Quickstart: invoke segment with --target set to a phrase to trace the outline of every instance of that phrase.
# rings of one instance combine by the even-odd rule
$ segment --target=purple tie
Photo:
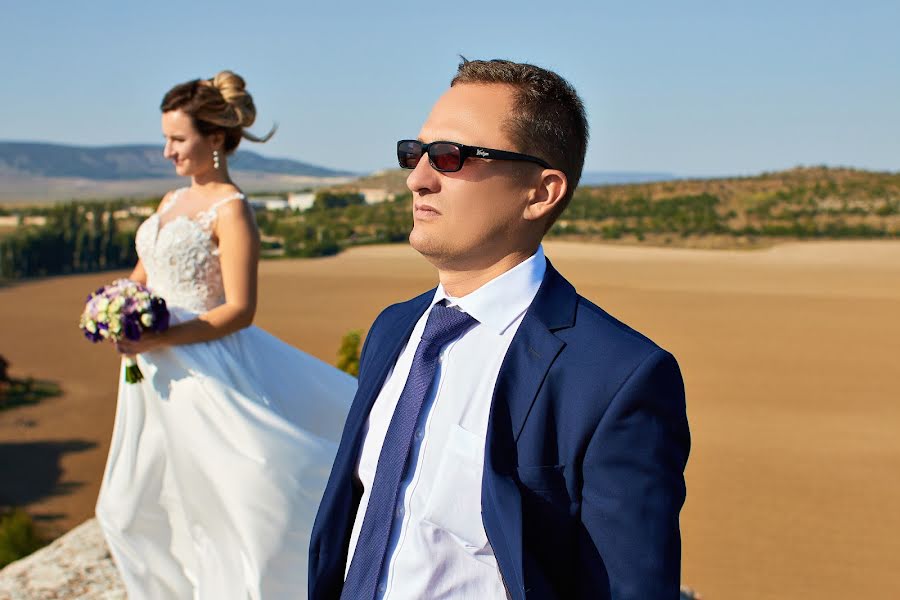
[[[432,308],[419,344],[414,356],[410,372],[394,412],[383,442],[367,507],[354,553],[341,596],[341,600],[368,600],[376,598],[378,583],[385,560],[394,518],[402,502],[399,497],[400,485],[407,466],[415,428],[425,399],[434,378],[441,349],[476,323],[476,319],[458,310],[437,303]]]

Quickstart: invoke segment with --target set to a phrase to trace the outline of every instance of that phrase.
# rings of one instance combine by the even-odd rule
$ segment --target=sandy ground
[[[687,472],[688,500],[682,515],[685,581],[702,591],[706,599],[829,598],[900,598],[900,434],[900,242],[844,242],[791,244],[760,251],[704,251],[561,243],[546,244],[547,255],[584,295],[668,348],[678,357],[686,379],[693,448]],[[64,531],[91,515],[108,444],[114,411],[117,359],[111,348],[88,345],[75,326],[85,293],[114,277],[110,273],[38,281],[0,290],[0,353],[12,363],[12,376],[54,380],[63,386],[63,395],[35,405],[0,412],[0,501],[23,503],[51,530]],[[366,329],[382,306],[417,294],[435,283],[433,269],[405,245],[356,249],[331,259],[264,262],[260,271],[261,295],[257,324],[298,347],[333,363],[342,334],[353,328]]]

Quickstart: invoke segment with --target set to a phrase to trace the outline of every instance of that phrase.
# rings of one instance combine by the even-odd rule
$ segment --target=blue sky
[[[261,153],[362,172],[392,166],[394,140],[415,136],[434,101],[450,83],[460,54],[470,58],[506,58],[530,62],[559,71],[580,91],[588,110],[592,136],[586,170],[671,172],[681,175],[746,174],[810,164],[843,165],[882,170],[900,170],[900,2],[875,0],[858,2],[800,1],[567,2],[563,1],[349,2],[311,3],[258,0],[251,2],[53,2],[7,2],[0,11],[0,74],[0,140],[37,140],[90,145],[160,142],[158,104],[170,85],[230,68],[244,76],[259,108],[258,133],[277,121],[281,129],[267,145],[245,145]]]

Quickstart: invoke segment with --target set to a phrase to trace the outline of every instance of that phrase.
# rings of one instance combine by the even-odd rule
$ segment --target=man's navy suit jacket
[[[548,263],[544,280],[513,339],[501,367],[494,392],[487,431],[482,487],[482,520],[510,598],[675,599],[679,598],[680,566],[679,513],[685,498],[684,472],[690,444],[682,378],[673,356],[577,294],[575,288]],[[433,296],[434,290],[383,311],[372,325],[361,355],[359,385],[312,532],[309,562],[309,600],[336,600],[340,597],[352,529],[362,492],[354,474],[368,414],[387,376]]]

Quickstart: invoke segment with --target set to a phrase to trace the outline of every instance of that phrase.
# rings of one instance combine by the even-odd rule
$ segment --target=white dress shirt
[[[378,588],[380,597],[395,599],[506,599],[505,588],[481,519],[481,488],[486,434],[494,387],[503,360],[526,311],[539,289],[547,266],[541,247],[532,257],[462,298],[450,298],[439,284],[430,306],[443,301],[474,317],[479,323],[442,350],[436,374],[422,408],[412,444],[410,459],[401,483],[399,503]],[[369,500],[383,441],[406,381],[430,311],[429,307],[418,321],[370,411],[356,474],[364,488],[351,535],[347,564],[349,569]]]

